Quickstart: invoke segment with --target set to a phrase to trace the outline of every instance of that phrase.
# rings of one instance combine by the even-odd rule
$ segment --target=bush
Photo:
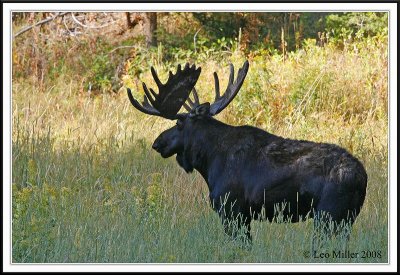
[[[326,21],[326,30],[331,42],[341,44],[350,42],[354,40],[359,41],[365,38],[379,36],[387,36],[388,32],[388,12],[353,12],[351,13],[332,14],[327,16]]]

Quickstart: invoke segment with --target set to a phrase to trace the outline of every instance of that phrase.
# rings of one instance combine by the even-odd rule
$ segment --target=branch
[[[72,12],[71,11],[72,20],[73,18],[74,22],[81,26],[85,28],[89,28],[94,29],[103,28],[108,26],[116,22],[116,20],[113,21],[109,23],[99,26],[89,26],[82,23],[76,18]]]
[[[61,12],[63,13],[59,13],[52,17],[47,18],[38,22],[33,25],[28,26],[24,27],[15,34],[14,35],[13,37],[15,38],[20,35],[26,32],[35,27],[46,23],[55,19],[56,17],[65,15],[66,14],[70,12]]]
[[[195,54],[197,52],[196,49],[196,39],[197,35],[202,28],[201,26],[200,28],[195,34],[193,39],[194,41],[194,48]]]

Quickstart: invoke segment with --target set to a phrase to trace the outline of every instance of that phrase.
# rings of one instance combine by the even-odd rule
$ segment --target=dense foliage
[[[375,37],[384,42],[387,36],[387,26],[388,14],[383,12],[345,13],[287,13],[282,12],[272,13],[238,13],[159,13],[156,32],[159,47],[146,49],[145,39],[140,30],[130,32],[124,25],[125,16],[121,15],[114,16],[120,24],[104,29],[89,29],[83,30],[62,18],[33,29],[30,33],[24,34],[14,39],[14,47],[18,50],[13,53],[13,72],[15,77],[27,78],[34,75],[37,86],[42,87],[44,81],[50,82],[67,71],[74,71],[82,83],[81,90],[92,90],[98,92],[117,91],[121,84],[122,69],[127,60],[148,51],[158,53],[158,62],[175,62],[180,58],[194,61],[207,59],[212,53],[216,56],[239,49],[246,55],[252,55],[254,51],[269,55],[288,55],[310,45],[310,40],[317,45],[334,44],[342,48],[345,44]],[[23,25],[41,19],[44,15],[38,13],[29,15],[18,13],[14,15],[14,27],[17,31]],[[148,68],[137,67],[129,73],[137,74]],[[86,16],[96,21],[97,15],[89,15]]]

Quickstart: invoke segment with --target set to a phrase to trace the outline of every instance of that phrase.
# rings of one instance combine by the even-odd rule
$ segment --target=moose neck
[[[228,129],[233,127],[212,118],[198,120],[193,124],[185,137],[185,148],[183,154],[183,165],[180,163],[187,172],[191,172],[195,168],[202,176],[208,183],[208,179],[211,165],[214,161],[218,161],[218,154],[227,138]]]

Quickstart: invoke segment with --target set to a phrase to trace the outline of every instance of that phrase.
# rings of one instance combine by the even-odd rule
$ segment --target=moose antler
[[[142,83],[145,94],[143,103],[141,104],[136,100],[134,98],[129,87],[127,90],[130,101],[133,106],[140,111],[146,114],[160,116],[169,119],[176,119],[181,116],[178,112],[188,98],[191,91],[194,87],[200,75],[201,71],[200,67],[196,69],[195,64],[190,67],[188,62],[182,70],[179,64],[175,76],[170,70],[168,79],[166,83],[162,84],[154,68],[151,66],[151,72],[159,91],[158,95],[152,88],[148,89],[145,83]]]
[[[201,70],[200,66],[197,70],[194,64],[191,68],[187,63],[182,71],[179,64],[175,76],[170,70],[168,81],[163,85],[157,75],[156,71],[151,66],[151,72],[159,90],[158,95],[152,88],[148,89],[145,83],[142,83],[145,94],[143,103],[141,104],[133,98],[132,94],[129,88],[127,89],[129,99],[134,107],[144,113],[151,115],[155,115],[170,119],[177,119],[186,116],[188,113],[178,113],[182,105],[189,113],[200,105],[198,94],[194,87],[199,77]],[[249,63],[246,59],[243,66],[238,71],[238,77],[234,80],[234,66],[230,63],[230,74],[227,87],[224,94],[221,97],[218,76],[214,71],[215,91],[215,97],[214,101],[210,106],[209,115],[213,116],[225,109],[238,93],[243,83],[249,68]],[[191,100],[189,96],[192,91],[194,101]]]
[[[214,103],[211,104],[210,109],[210,114],[213,116],[217,114],[227,107],[239,91],[243,83],[248,71],[249,66],[249,62],[246,60],[243,66],[239,69],[237,78],[234,82],[234,66],[230,63],[230,74],[227,87],[225,93],[220,97],[219,81],[218,76],[216,72],[214,72],[215,90],[215,96]]]
[[[230,63],[230,74],[227,87],[225,92],[221,97],[220,92],[219,81],[218,76],[216,72],[214,72],[215,90],[215,96],[214,103],[211,104],[210,109],[210,115],[213,116],[217,114],[227,107],[231,101],[232,101],[239,91],[243,83],[248,71],[249,67],[249,62],[246,60],[243,66],[239,69],[237,79],[234,82],[234,66]],[[196,107],[200,104],[197,92],[193,87],[192,92],[194,99],[194,103],[188,96],[187,101],[188,104],[185,103],[183,106],[189,113]]]

